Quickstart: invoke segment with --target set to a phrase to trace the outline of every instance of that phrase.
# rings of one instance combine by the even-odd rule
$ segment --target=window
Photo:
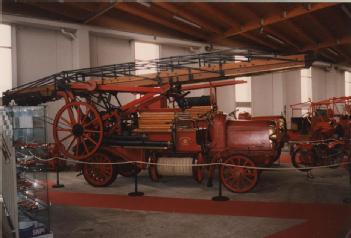
[[[8,25],[0,24],[0,70],[1,74],[0,87],[0,97],[2,97],[2,93],[7,90],[12,88],[12,71],[11,40],[11,27]]]
[[[150,43],[136,42],[135,43],[135,60],[140,62],[154,59],[158,59],[159,57],[159,45]],[[148,64],[144,65],[143,69],[135,71],[138,75],[151,73],[156,72],[156,69],[154,65],[150,64]]]

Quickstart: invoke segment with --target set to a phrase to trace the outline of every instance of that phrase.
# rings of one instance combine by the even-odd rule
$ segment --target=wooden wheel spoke
[[[98,143],[92,139],[88,134],[83,134],[83,137],[87,139],[96,145]]]
[[[245,156],[239,155],[234,155],[225,160],[225,163],[233,165],[233,167],[225,167],[221,171],[222,180],[225,187],[234,192],[242,193],[243,192],[247,192],[251,190],[256,184],[257,180],[257,169],[248,169],[244,167],[255,167],[255,163],[249,158]],[[239,165],[241,167],[235,167]]]
[[[232,180],[231,185],[237,188],[239,187],[239,182],[241,182],[237,179],[232,179],[231,182]]]
[[[60,142],[61,143],[66,140],[72,136],[74,135],[70,134],[68,135],[63,138],[59,140]]]
[[[74,151],[74,155],[77,155],[79,151],[79,149],[81,142],[81,138],[79,137],[77,137],[76,149]]]
[[[74,115],[72,108],[73,107],[68,107],[67,110],[69,117],[71,121],[71,125],[77,124],[76,123]]]
[[[89,122],[85,124],[83,124],[84,129],[85,128],[98,121],[98,118],[96,118],[94,119]]]
[[[235,175],[231,175],[225,179],[227,179],[229,181],[235,180],[234,181],[237,179],[235,178],[236,176]]]
[[[242,179],[243,180],[247,181],[250,185],[251,184],[253,180],[254,179],[251,179],[247,176],[243,176]]]
[[[72,130],[73,129],[65,128],[57,127],[56,130],[59,131],[64,131],[71,132]]]
[[[60,121],[61,119],[64,123],[62,124],[65,124],[67,126],[72,127],[71,121],[70,123],[66,118],[65,119],[62,115],[60,118]]]
[[[73,144],[76,139],[76,138],[75,136],[69,145],[67,149],[67,151],[71,151],[70,150]]]
[[[82,112],[80,108],[77,109],[77,115],[78,113],[77,117],[77,121],[80,122],[81,122],[81,116]]]
[[[84,139],[83,138],[82,143],[87,154],[88,152],[89,154],[89,150]]]

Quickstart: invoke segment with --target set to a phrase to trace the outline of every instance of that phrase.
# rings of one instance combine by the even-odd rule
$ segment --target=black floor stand
[[[227,201],[230,199],[227,197],[222,195],[222,180],[220,175],[221,167],[223,165],[219,165],[218,176],[219,185],[218,196],[216,196],[212,197],[212,200],[215,201]]]
[[[61,188],[65,186],[62,184],[60,184],[59,172],[60,172],[59,166],[57,163],[56,168],[56,184],[52,185],[52,188]]]
[[[143,192],[139,192],[138,189],[138,172],[136,168],[134,170],[134,192],[132,192],[128,193],[128,197],[129,196],[135,197],[144,196],[144,193]]]
[[[351,204],[351,163],[349,164],[348,164],[349,180],[349,197],[345,198],[343,201],[344,203]]]

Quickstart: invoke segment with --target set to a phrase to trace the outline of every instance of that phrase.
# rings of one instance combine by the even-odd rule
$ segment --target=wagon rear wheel
[[[233,155],[228,158],[223,162],[229,165],[225,165],[221,166],[220,173],[221,178],[224,185],[227,189],[233,192],[240,193],[247,192],[251,190],[256,186],[258,179],[258,170],[249,168],[237,167],[234,166],[239,166],[256,167],[255,163],[249,158],[243,155]]]
[[[84,164],[83,169],[83,174],[86,181],[91,185],[97,187],[104,187],[109,185],[113,183],[115,180],[117,176],[117,168],[116,166],[112,164],[107,164],[113,162],[108,154],[101,152],[96,152],[88,161],[88,162],[95,163],[100,163],[98,164]]]
[[[311,170],[312,169],[307,169],[304,167],[311,167],[315,165],[314,155],[312,151],[309,149],[300,148],[296,150],[295,150],[292,155],[292,162],[293,166],[303,172],[307,172]]]
[[[102,120],[99,114],[93,106],[85,102],[76,101],[67,104],[60,109],[57,113],[53,123],[53,135],[56,145],[58,145],[60,152],[67,157],[77,160],[81,160],[89,158],[91,156],[98,150],[102,143],[103,135],[103,125]]]
[[[121,164],[117,166],[118,168],[118,174],[122,175],[124,177],[131,177],[135,175],[135,173],[138,174],[141,172],[141,169],[135,165],[133,164]],[[121,162],[125,162],[122,159],[118,161]]]

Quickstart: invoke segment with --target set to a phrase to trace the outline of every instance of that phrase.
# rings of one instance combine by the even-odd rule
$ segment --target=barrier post
[[[59,173],[60,172],[59,169],[60,171],[59,166],[60,168],[58,159],[55,159],[56,169],[56,184],[52,185],[52,188],[61,188],[65,186],[62,184],[60,184],[60,180]]]
[[[218,178],[219,184],[218,195],[213,197],[212,198],[213,201],[227,201],[230,199],[227,197],[222,195],[222,179],[220,175],[221,169],[223,165],[222,166],[222,161],[220,158],[219,163],[220,163],[218,167],[219,168],[218,171]]]
[[[134,179],[134,192],[132,192],[128,193],[128,196],[135,197],[144,196],[144,193],[143,192],[139,192],[138,189],[138,175],[137,166],[136,163],[133,167]]]

